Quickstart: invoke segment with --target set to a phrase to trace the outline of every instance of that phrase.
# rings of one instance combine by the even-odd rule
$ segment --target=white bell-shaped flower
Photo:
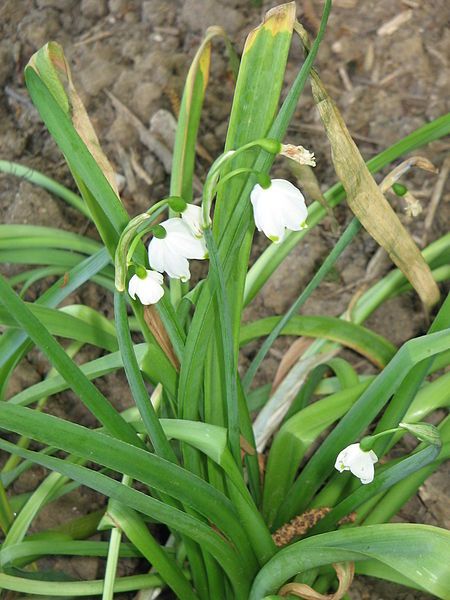
[[[356,443],[350,445],[339,453],[336,460],[335,467],[339,472],[347,471],[351,471],[352,474],[359,478],[362,484],[367,484],[372,482],[374,478],[374,464],[378,461],[378,457],[372,450],[368,451],[361,450],[360,444]]]
[[[180,279],[183,281],[190,279],[190,273],[188,259],[203,259],[207,257],[207,251],[204,239],[195,237],[190,228],[181,218],[171,218],[159,224],[166,232],[165,238],[153,237],[149,244],[148,251],[149,260],[151,267],[161,273],[165,272],[172,278]]]
[[[263,231],[265,235],[275,243],[280,243],[283,239],[285,235],[286,229],[296,231],[306,228],[306,221],[308,213],[304,197],[300,191],[294,185],[287,181],[282,179],[272,179],[269,187],[265,188],[258,184],[255,185],[251,193],[250,197],[253,208],[254,218],[256,226],[259,231]]]
[[[187,224],[196,238],[200,238],[203,236],[202,219],[202,207],[191,204],[187,204],[185,210],[181,213],[181,217],[183,221]]]
[[[157,303],[161,299],[164,294],[163,281],[163,277],[160,273],[145,269],[145,277],[142,277],[136,274],[131,277],[128,288],[129,295],[135,300],[137,295],[140,301],[144,305],[148,305]]]

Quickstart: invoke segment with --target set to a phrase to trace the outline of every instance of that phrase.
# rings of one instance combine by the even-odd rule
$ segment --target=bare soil
[[[265,10],[277,2],[263,2],[259,8],[249,0],[3,0],[0,7],[0,157],[38,169],[74,189],[74,184],[61,155],[32,106],[24,86],[23,69],[31,55],[50,39],[61,43],[72,66],[75,81],[106,152],[123,180],[123,202],[131,215],[138,214],[169,191],[166,153],[173,143],[173,122],[188,67],[207,26],[219,24],[230,34],[240,52],[247,32],[259,23]],[[450,29],[445,25],[449,14],[447,0],[335,0],[326,38],[320,50],[318,65],[321,77],[336,100],[355,139],[367,159],[426,122],[448,112]],[[310,233],[300,247],[294,250],[246,313],[247,320],[285,311],[332,247],[337,236],[329,219]],[[57,198],[12,176],[0,175],[0,221],[6,223],[35,223],[95,235],[83,218]],[[304,307],[303,314],[341,314],[365,275],[368,264],[377,249],[375,242],[363,233],[339,261],[334,276],[326,281]],[[219,41],[215,47],[200,136],[203,151],[196,167],[200,180],[208,166],[207,156],[215,156],[223,147],[233,90],[224,50]],[[314,150],[318,164],[316,173],[324,190],[335,181],[328,146],[308,89],[302,98],[286,140]],[[366,324],[399,345],[407,339],[424,332],[428,324],[415,295],[409,294],[384,304]],[[401,512],[399,519],[449,527],[448,493],[449,489],[448,468],[444,467],[432,476]],[[416,220],[406,216],[399,200],[391,200],[420,244],[425,233],[430,241],[445,233],[450,210],[449,189],[445,188],[432,227],[425,232],[424,223],[436,176],[415,171],[407,177],[408,187],[421,202],[425,210]],[[65,520],[99,507],[104,500],[82,487],[40,514],[32,530],[52,527]],[[352,600],[425,599],[429,596],[366,578],[357,578],[351,592]],[[10,394],[43,378],[48,365],[35,350],[19,368],[10,385]],[[102,577],[104,566],[102,559],[46,561],[46,566],[80,578]],[[87,425],[94,424],[72,394],[56,395],[47,407],[50,412]],[[67,301],[87,303],[112,316],[111,298],[92,285],[85,285]],[[103,379],[102,390],[122,409],[132,403],[127,387],[119,375]],[[297,1],[298,16],[313,33],[324,2],[319,0]],[[269,356],[259,382],[271,381],[290,340],[282,340]],[[448,139],[433,143],[419,152],[440,168],[450,148]],[[37,467],[23,475],[13,487],[16,493],[34,489],[45,473]],[[294,43],[286,74],[287,85],[298,71],[302,56],[298,44]],[[142,122],[139,127],[131,125],[125,111],[117,109],[106,92],[110,92]],[[163,151],[152,151],[142,140],[148,130],[163,144]],[[343,205],[334,211],[341,229],[351,216]],[[256,237],[254,258],[265,248],[266,240]],[[276,176],[292,177],[285,165],[276,164]],[[124,573],[140,567],[136,560],[122,564]],[[29,291],[30,301],[43,291],[38,284]],[[7,275],[17,270],[16,266],[5,266]],[[95,357],[90,349],[79,360]],[[358,369],[368,367],[355,359]],[[380,272],[390,269],[388,262]]]

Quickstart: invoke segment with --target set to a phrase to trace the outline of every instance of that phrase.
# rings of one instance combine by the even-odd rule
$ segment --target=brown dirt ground
[[[123,180],[123,202],[131,215],[144,211],[150,202],[168,194],[168,177],[161,154],[150,151],[140,140],[139,132],[112,104],[106,92],[111,92],[142,121],[142,130],[149,130],[169,149],[173,139],[170,116],[176,109],[186,71],[206,27],[218,23],[229,33],[240,51],[247,32],[260,21],[263,11],[278,1],[265,2],[257,8],[248,0],[5,0],[0,5],[0,147],[1,157],[38,169],[73,188],[73,183],[61,155],[28,99],[21,73],[30,56],[49,39],[60,41],[72,66],[76,82],[104,148]],[[365,158],[369,158],[417,127],[448,111],[449,64],[450,31],[446,25],[448,6],[445,0],[335,0],[326,38],[320,50],[318,65],[321,77],[336,100]],[[285,311],[337,239],[327,219],[288,258],[245,314],[248,319]],[[11,176],[0,175],[0,222],[31,223],[60,227],[94,235],[83,218],[51,195]],[[316,292],[303,309],[304,314],[340,314],[357,288],[377,247],[367,235],[361,235],[337,265],[335,274]],[[210,85],[207,93],[200,137],[202,147],[214,157],[223,146],[233,89],[222,45],[218,43],[214,50]],[[416,298],[412,294],[388,302],[369,319],[368,325],[398,344],[425,331],[427,325]],[[308,90],[303,96],[287,138],[314,150],[318,161],[317,174],[325,190],[334,180],[327,143]],[[449,527],[447,468],[443,468],[424,484],[417,496],[403,509],[399,518]],[[34,529],[46,528],[98,505],[102,500],[82,488],[40,515]],[[351,591],[352,600],[423,599],[428,596],[369,579],[357,579]],[[422,237],[427,206],[436,179],[432,175],[415,172],[408,177],[408,186],[424,205],[424,213],[412,223],[396,201],[401,217],[419,241]],[[42,378],[47,366],[38,352],[33,352],[19,368],[10,388],[11,393]],[[89,426],[91,421],[70,393],[53,398],[48,410]],[[102,577],[103,561],[60,560],[50,565],[78,577]],[[111,317],[111,299],[88,284],[67,301],[91,304]],[[131,401],[123,380],[116,376],[103,379],[102,386],[118,407],[126,407]],[[323,4],[322,0],[297,1],[299,18],[313,31]],[[447,187],[429,234],[430,241],[444,234],[450,207]],[[271,352],[259,381],[270,381],[290,340],[284,340]],[[440,167],[450,147],[448,140],[440,140],[420,152]],[[14,487],[17,493],[33,489],[44,474],[38,468],[21,477]],[[302,53],[294,43],[285,81],[290,83],[297,72]],[[395,31],[387,34],[381,28],[402,13],[405,22]],[[339,207],[335,213],[341,227],[350,219],[347,208]],[[196,174],[201,178],[209,164],[200,157]],[[276,176],[290,176],[285,166],[276,165]],[[266,242],[258,237],[253,255],[260,253]],[[37,285],[31,290],[29,300],[43,291]],[[94,358],[91,350],[79,359]],[[128,562],[123,572],[135,567]],[[8,274],[17,268],[7,267]]]

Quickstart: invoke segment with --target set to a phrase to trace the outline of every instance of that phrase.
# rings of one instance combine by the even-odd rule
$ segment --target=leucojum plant
[[[149,203],[147,212],[130,219],[119,198],[114,171],[102,151],[74,85],[61,46],[50,42],[32,57],[24,73],[32,100],[65,158],[81,196],[37,172],[2,160],[0,168],[43,186],[78,209],[96,225],[101,242],[74,233],[32,225],[1,225],[0,253],[2,262],[29,265],[14,276],[0,278],[1,352],[0,447],[5,454],[0,481],[0,524],[3,534],[0,555],[0,589],[27,595],[112,598],[115,593],[141,590],[140,598],[155,598],[166,587],[180,599],[345,598],[355,572],[375,576],[427,592],[439,598],[450,598],[450,534],[434,526],[389,522],[431,473],[450,455],[450,423],[447,416],[433,427],[425,419],[450,402],[450,299],[440,300],[438,283],[449,278],[450,235],[440,238],[420,252],[384,196],[388,189],[406,195],[399,178],[412,167],[433,168],[417,155],[394,167],[395,160],[450,132],[449,114],[424,125],[365,164],[338,111],[313,66],[331,9],[327,0],[318,34],[312,44],[295,15],[295,3],[283,4],[268,12],[263,23],[248,35],[240,63],[226,40],[236,81],[225,147],[205,176],[201,201],[193,204],[193,177],[197,134],[208,77],[212,39],[225,33],[217,27],[209,30],[190,67],[180,107],[169,196]],[[242,324],[242,313],[287,256],[334,207],[345,200],[354,216],[330,253],[286,314]],[[341,317],[299,315],[300,308],[360,232],[362,226],[389,255],[396,267],[357,296]],[[308,81],[329,141],[339,182],[307,207],[301,192],[290,182],[269,177],[272,164],[278,154],[305,173],[315,165],[313,152],[284,139],[300,96]],[[398,347],[362,324],[385,300],[414,289],[431,317],[428,332]],[[29,530],[41,510],[79,486],[87,486],[105,497],[104,508],[37,534]],[[276,338],[284,334],[309,338],[273,386],[254,387],[254,376]],[[75,580],[43,571],[39,559],[56,555],[105,557],[104,577],[97,580]],[[5,388],[16,367],[33,347],[45,354],[52,368],[43,380],[8,398]],[[97,421],[97,428],[90,429],[44,411],[49,396],[70,389]],[[89,306],[60,304],[88,280],[114,294],[114,322]],[[120,413],[95,384],[99,377],[124,369],[134,405]],[[293,36],[304,46],[304,61],[282,104],[280,98],[287,58]],[[18,476],[38,464],[49,473],[33,492],[15,495],[10,491]],[[274,242],[248,267],[255,226]],[[247,370],[238,370],[240,347],[265,337]],[[351,349],[373,365],[364,375],[338,354],[343,347]],[[118,561],[140,556],[141,574],[118,576]],[[80,365],[74,359],[85,344],[102,349],[101,357]],[[25,301],[30,285],[58,277],[34,303]],[[189,260],[202,260],[207,275],[191,288]],[[408,454],[401,445],[389,454],[405,433],[418,443]],[[371,174],[385,168],[392,169],[378,186]]]

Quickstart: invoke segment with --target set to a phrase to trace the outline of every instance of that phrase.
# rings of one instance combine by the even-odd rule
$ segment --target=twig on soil
[[[111,100],[115,109],[124,116],[130,124],[134,126],[138,133],[141,143],[147,147],[160,161],[164,167],[166,173],[170,174],[172,165],[172,158],[171,151],[148,130],[139,118],[134,115],[119,99],[110,92],[106,91],[107,95]]]
[[[107,38],[112,36],[115,33],[112,31],[102,31],[104,32],[99,32],[90,36],[85,38],[78,41],[73,44],[73,47],[78,47],[99,41]]]
[[[149,186],[153,186],[153,180],[140,163],[136,153],[132,148],[130,158],[133,169],[138,178],[145,182]]]
[[[391,35],[397,31],[403,25],[410,20],[413,14],[413,10],[409,9],[402,12],[398,14],[393,18],[383,24],[377,31],[377,36],[386,36]]]
[[[426,245],[428,236],[433,223],[436,212],[443,194],[444,187],[450,171],[450,156],[448,156],[444,162],[434,187],[431,199],[429,205],[424,225],[424,230],[422,238],[422,243],[424,247]]]
[[[353,91],[353,86],[349,77],[346,69],[345,66],[341,65],[338,69],[338,71],[343,83],[346,90],[350,92]]]
[[[129,193],[132,195],[136,192],[137,186],[136,180],[132,166],[131,160],[130,158],[124,149],[120,144],[116,144],[116,148],[118,159],[124,175]]]

